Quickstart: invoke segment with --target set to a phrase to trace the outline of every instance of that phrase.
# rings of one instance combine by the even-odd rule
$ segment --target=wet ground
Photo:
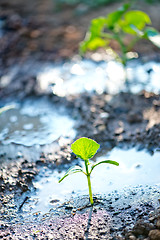
[[[42,1],[34,1],[37,7],[30,9],[30,3],[25,9],[19,1],[5,3],[4,0],[0,10],[0,30],[1,52],[0,107],[6,105],[14,105],[14,108],[0,115],[0,213],[0,239],[72,239],[155,240],[160,239],[160,177],[159,173],[160,165],[160,80],[159,75],[160,71],[159,52],[145,44],[139,45],[139,52],[143,57],[129,61],[127,68],[129,84],[125,84],[122,66],[109,59],[102,53],[91,54],[90,59],[83,59],[72,55],[77,54],[78,43],[86,30],[86,26],[77,28],[76,25],[82,26],[84,22],[98,14],[93,10],[88,12],[88,16],[79,19],[76,24],[72,24],[75,12],[71,9],[67,8],[63,18],[57,18],[61,13],[54,13],[53,17],[49,11],[51,2],[47,3],[45,9]],[[71,142],[81,136],[89,137],[100,143],[101,147],[93,161],[98,161],[110,158],[120,163],[119,167],[105,165],[97,167],[92,176],[92,184],[95,204],[92,208],[89,202],[87,186],[85,177],[80,174],[74,175],[58,185],[58,180],[70,166],[77,164],[83,167],[83,162],[75,158],[70,149]],[[153,20],[159,5],[146,6],[146,10],[151,9]],[[110,10],[119,4],[110,5]],[[101,8],[99,14],[104,12],[104,8]],[[153,22],[156,27],[158,21]],[[47,22],[47,29],[43,28]],[[70,61],[63,61],[68,57]],[[40,18],[35,19],[34,14]]]
[[[123,239],[132,229],[134,236],[139,236],[137,228],[142,228],[141,234],[145,238],[152,229],[156,229],[157,216],[154,212],[159,206],[159,153],[160,147],[159,130],[159,116],[160,112],[159,101],[159,95],[147,92],[141,92],[140,94],[122,93],[118,95],[85,93],[73,96],[59,97],[51,96],[32,100],[32,104],[28,107],[31,100],[27,98],[24,103],[1,115],[2,120],[7,114],[9,122],[2,127],[1,146],[1,222],[3,227],[2,236],[11,236],[20,239],[20,234],[28,235],[32,238],[42,239],[49,234],[50,239],[90,239],[106,239],[106,235],[110,239]],[[57,181],[68,167],[74,164],[83,164],[71,154],[69,146],[74,139],[81,136],[90,137],[98,141],[101,145],[100,151],[97,155],[96,161],[106,158],[111,158],[120,162],[120,167],[99,168],[93,175],[93,190],[96,204],[92,210],[89,204],[85,179],[81,175],[71,177],[59,186]],[[59,120],[65,122],[65,132],[56,124],[57,116]],[[41,121],[46,116],[52,116],[53,125],[49,128],[51,121]],[[41,123],[39,133],[35,123],[35,119]],[[133,230],[136,222],[141,219],[140,225]],[[15,118],[19,125],[18,134],[15,125]],[[38,132],[38,136],[33,139],[33,135]],[[59,110],[63,103],[63,111]],[[45,136],[42,140],[39,134]],[[37,107],[40,102],[41,110]],[[43,113],[43,106],[47,110]],[[39,222],[43,221],[43,228]],[[154,221],[149,220],[151,215]],[[48,131],[46,136],[46,125]],[[58,230],[63,227],[62,232]],[[55,107],[56,111],[52,112]]]
[[[78,55],[74,57],[69,61],[60,64],[54,64],[48,61],[48,62],[28,61],[20,65],[16,65],[9,68],[7,73],[2,76],[0,86],[5,88],[5,93],[9,94],[13,93],[13,89],[15,89],[17,94],[21,97],[25,94],[28,95],[32,93],[31,90],[38,95],[51,93],[63,97],[67,95],[73,95],[85,92],[92,92],[94,91],[99,94],[103,93],[105,91],[110,94],[116,94],[122,91],[130,91],[133,93],[137,93],[143,90],[153,92],[158,94],[160,86],[159,82],[160,68],[160,63],[152,60],[145,62],[142,60],[136,58],[129,61],[126,69],[129,87],[128,90],[125,83],[125,72],[121,64],[112,60],[104,61],[106,60],[100,60],[101,54],[96,53],[91,55],[92,59],[83,59]],[[22,78],[24,72],[29,72],[26,77],[33,76],[32,83],[28,83],[26,87],[26,92],[21,92],[22,87],[20,83],[15,86],[14,82],[18,79]],[[13,86],[12,90],[9,88],[11,83]],[[29,70],[34,66],[33,70]],[[27,81],[31,79],[26,79]]]

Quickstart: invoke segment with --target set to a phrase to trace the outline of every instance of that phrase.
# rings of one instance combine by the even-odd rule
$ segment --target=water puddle
[[[47,80],[48,82],[48,86],[52,86],[53,93],[60,96],[64,96],[68,94],[72,94],[81,93],[85,91],[91,92],[95,91],[100,94],[104,91],[107,90],[108,93],[112,94],[116,94],[122,91],[127,91],[124,79],[125,79],[125,74],[123,68],[121,64],[113,61],[105,62],[97,62],[89,60],[82,60],[77,62],[65,63],[60,66],[54,67],[49,66],[40,73],[37,76],[38,81],[41,88],[44,89],[47,87]],[[128,79],[130,92],[137,93],[143,89],[157,93],[159,92],[160,88],[160,64],[152,61],[145,64],[142,64],[139,60],[129,62],[127,69]]]
[[[136,191],[135,187],[142,187],[141,192],[149,192],[148,196],[153,197],[157,193],[156,189],[160,190],[160,176],[159,172],[160,166],[160,154],[157,150],[152,156],[145,151],[137,151],[134,147],[133,149],[125,150],[118,148],[114,148],[112,151],[96,158],[95,161],[99,161],[107,159],[112,159],[119,162],[120,166],[118,167],[112,165],[106,164],[99,165],[92,173],[92,189],[94,194],[108,194],[108,195],[114,191],[121,192],[119,191],[124,191],[123,196],[129,188],[131,191]],[[34,213],[39,212],[44,213],[48,212],[52,208],[56,207],[60,205],[65,201],[74,198],[88,194],[87,180],[85,175],[81,173],[74,174],[70,176],[60,183],[57,181],[64,175],[65,171],[56,170],[52,171],[43,168],[40,174],[34,183],[34,185],[37,189],[35,193],[32,193],[31,197],[28,202],[29,203],[24,204],[23,211],[27,213],[29,212],[34,215]],[[80,160],[79,164],[83,166],[83,162]]]
[[[116,94],[122,91],[127,91],[124,79],[125,75],[122,65],[120,63],[113,61],[96,61],[84,59],[78,59],[74,58],[72,61],[61,64],[54,64],[49,62],[41,63],[34,61],[29,61],[24,64],[18,66],[16,65],[10,69],[9,69],[7,74],[2,74],[0,86],[3,87],[7,86],[11,81],[17,78],[24,76],[24,74],[30,76],[36,76],[38,87],[42,93],[46,93],[51,92],[59,96],[64,96],[70,94],[75,94],[85,92],[85,91],[92,92],[94,91],[100,94],[105,91],[111,94]],[[143,64],[141,61],[136,59],[137,60],[130,60],[127,66],[127,71],[129,84],[129,88],[131,92],[136,93],[142,90],[153,91],[151,92],[159,93],[160,89],[160,63],[152,61]]]
[[[16,107],[15,108],[5,112],[0,115],[0,142],[4,145],[8,145],[12,143],[17,144],[29,147],[35,145],[46,145],[51,143],[57,139],[61,136],[74,138],[75,132],[73,129],[74,124],[74,120],[69,116],[69,114],[65,108],[61,106],[56,106],[48,100],[44,98],[39,99],[30,99],[26,100],[22,103],[14,103]]]
[[[0,17],[0,38],[4,37],[3,36],[3,31],[4,19],[3,21]]]

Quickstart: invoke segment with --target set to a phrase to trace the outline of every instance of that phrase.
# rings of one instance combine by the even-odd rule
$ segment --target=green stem
[[[136,43],[140,38],[141,37],[136,37],[132,40],[131,41],[128,45],[127,48],[127,52],[131,51]]]
[[[120,37],[117,33],[115,36],[115,37],[119,44],[121,49],[122,54],[122,58],[121,56],[124,71],[125,75],[125,81],[127,84],[128,80],[127,71],[126,67],[128,58],[127,57],[126,52],[127,54],[127,49],[121,38],[121,35]]]
[[[89,192],[90,202],[92,206],[94,202],[93,201],[92,191],[91,187],[90,174],[88,170],[88,160],[85,160],[85,164],[87,177],[88,183]]]
[[[125,45],[122,40],[122,37],[117,33],[115,33],[115,38],[119,44],[121,49],[122,55],[121,60],[122,58],[122,63],[125,69],[127,61],[128,60],[126,55],[127,49]]]

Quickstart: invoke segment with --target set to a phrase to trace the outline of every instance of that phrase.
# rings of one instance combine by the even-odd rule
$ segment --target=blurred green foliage
[[[81,43],[80,50],[81,54],[84,54],[87,50],[95,51],[98,47],[109,48],[114,52],[110,45],[111,41],[116,41],[119,45],[121,53],[119,55],[115,53],[116,57],[117,55],[125,67],[128,59],[127,54],[130,50],[131,51],[136,42],[141,39],[147,39],[151,41],[155,45],[160,48],[160,34],[157,30],[152,27],[147,25],[151,25],[151,21],[149,17],[145,12],[137,10],[129,10],[132,4],[125,4],[115,11],[110,13],[106,16],[93,19],[91,22],[89,30],[86,35],[85,40]],[[130,42],[126,44],[126,39],[127,35],[130,35]]]
[[[57,8],[63,8],[64,5],[73,6],[77,5],[78,4],[83,4],[87,6],[89,6],[89,8],[93,8],[98,7],[105,5],[114,3],[115,2],[121,2],[123,3],[127,1],[124,0],[55,0]],[[138,3],[139,1],[143,2],[146,2],[150,4],[158,2],[160,2],[160,0],[131,0],[130,2],[136,2]]]

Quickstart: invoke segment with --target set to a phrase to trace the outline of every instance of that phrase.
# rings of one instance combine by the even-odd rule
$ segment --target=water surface
[[[112,60],[108,61],[96,61],[85,59],[73,58],[73,60],[59,64],[55,64],[51,62],[40,62],[31,60],[21,64],[13,66],[8,70],[6,74],[1,73],[2,77],[1,78],[0,86],[3,87],[7,86],[10,82],[18,78],[22,78],[22,76],[34,76],[37,80],[37,85],[40,93],[53,93],[59,96],[65,96],[71,94],[75,94],[85,92],[92,92],[94,91],[100,94],[106,91],[111,94],[116,94],[122,91],[130,91],[133,93],[137,93],[142,90],[151,91],[155,93],[160,93],[160,63],[152,61],[146,63],[142,63],[139,59],[132,60],[128,62],[126,70],[128,78],[129,88],[126,88],[125,79],[125,73],[122,64],[119,63]]]
[[[22,103],[15,103],[15,108],[5,112],[0,115],[0,123],[1,121],[0,130],[0,140],[3,145],[6,145],[12,143],[18,144],[26,146],[41,145],[46,145],[51,143],[57,139],[62,136],[67,137],[73,138],[75,136],[75,132],[73,128],[75,122],[69,115],[69,113],[63,106],[55,105],[48,100],[44,98],[36,99],[30,99],[26,100]]]
[[[135,148],[127,150],[124,150],[116,147],[112,151],[101,156],[96,158],[96,162],[108,159],[112,159],[120,163],[119,167],[112,165],[107,164],[103,164],[98,166],[93,170],[91,178],[92,184],[92,189],[94,194],[109,194],[115,191],[119,192],[123,191],[126,192],[129,190],[134,192],[136,187],[141,187],[143,191],[147,193],[149,187],[150,191],[149,196],[154,198],[154,187],[160,190],[160,176],[159,172],[160,166],[160,152],[155,152],[153,156],[149,155],[146,151],[137,151]],[[69,176],[63,181],[59,184],[58,181],[64,174],[66,170],[57,170],[51,171],[43,169],[34,184],[37,190],[36,193],[31,196],[29,203],[24,206],[24,211],[30,211],[33,213],[39,211],[43,213],[48,212],[50,208],[55,207],[59,205],[73,197],[81,196],[88,194],[87,180],[85,175],[81,173],[77,173]],[[84,165],[82,161],[76,161],[82,166]],[[156,190],[155,194],[157,194]]]

